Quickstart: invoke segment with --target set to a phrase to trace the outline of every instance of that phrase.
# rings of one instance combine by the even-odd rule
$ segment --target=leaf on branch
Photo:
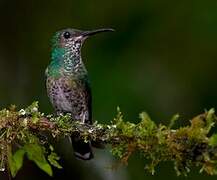
[[[56,153],[52,152],[51,153],[48,157],[48,162],[49,160],[50,164],[59,169],[62,169],[62,167],[58,162],[58,161],[60,158]]]
[[[169,128],[172,128],[175,124],[179,118],[181,116],[178,114],[174,114],[176,115],[173,115],[170,121]]]
[[[215,134],[211,136],[209,140],[209,145],[212,146],[216,146],[217,144],[217,134]]]
[[[52,176],[53,174],[50,164],[48,162],[45,157],[45,149],[41,146],[38,144],[28,144],[24,146],[25,151],[27,154],[28,159],[34,161],[38,167],[48,174],[48,175]]]
[[[22,148],[18,150],[13,154],[12,155],[11,148],[8,148],[8,160],[9,166],[11,173],[12,177],[15,177],[17,173],[21,168],[23,164],[24,154],[25,154],[25,150]]]
[[[214,126],[215,122],[215,109],[213,108],[211,109],[207,112],[206,120],[207,122],[207,127],[206,128],[208,133],[213,126]]]

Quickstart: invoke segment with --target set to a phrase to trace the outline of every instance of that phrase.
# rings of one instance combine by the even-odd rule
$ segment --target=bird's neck
[[[87,72],[81,57],[80,51],[73,51],[73,49],[69,48],[70,49],[62,48],[54,48],[52,49],[51,58],[51,62],[48,68],[48,75],[51,76],[59,77],[64,76],[71,76],[75,77],[80,78],[87,75]]]

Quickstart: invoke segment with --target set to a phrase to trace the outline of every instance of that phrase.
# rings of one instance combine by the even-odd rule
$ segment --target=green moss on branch
[[[191,168],[196,166],[200,168],[200,172],[205,172],[211,175],[217,174],[217,134],[210,134],[210,131],[215,124],[217,119],[213,109],[206,112],[193,118],[188,126],[182,127],[175,129],[173,127],[178,118],[178,114],[173,117],[169,125],[155,124],[145,112],[141,113],[140,116],[141,121],[136,124],[123,120],[123,116],[119,109],[115,118],[109,125],[101,124],[96,122],[92,125],[84,124],[77,121],[72,121],[70,115],[66,115],[55,117],[51,115],[45,115],[39,112],[37,101],[25,109],[17,111],[15,106],[0,111],[0,170],[4,170],[7,167],[13,178],[23,165],[23,159],[25,154],[31,160],[35,162],[39,167],[48,174],[52,176],[52,170],[51,166],[62,168],[58,162],[59,158],[55,152],[51,144],[45,139],[39,136],[43,132],[49,132],[55,138],[62,136],[74,135],[79,137],[85,141],[91,141],[107,145],[111,145],[111,151],[113,155],[118,157],[122,163],[127,164],[129,158],[135,151],[139,151],[144,158],[150,162],[145,168],[153,174],[156,166],[163,161],[172,161],[177,174],[187,175]]]

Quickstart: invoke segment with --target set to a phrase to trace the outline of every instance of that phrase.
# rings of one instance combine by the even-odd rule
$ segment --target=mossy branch
[[[205,172],[210,175],[217,175],[217,134],[211,134],[210,130],[217,123],[217,118],[213,109],[210,110],[193,118],[190,122],[188,126],[182,127],[175,129],[173,127],[179,117],[177,114],[172,118],[169,125],[155,124],[145,112],[141,113],[140,116],[141,121],[136,124],[123,120],[123,116],[119,109],[115,118],[109,125],[101,124],[96,122],[92,125],[84,124],[80,122],[72,120],[69,114],[56,117],[52,115],[45,115],[38,111],[38,103],[35,102],[25,109],[17,111],[15,106],[0,111],[0,170],[3,171],[8,167],[8,171],[14,177],[23,165],[23,159],[25,154],[31,160],[35,162],[42,170],[52,176],[52,170],[51,165],[58,168],[62,168],[58,162],[59,158],[55,152],[51,144],[41,134],[45,132],[51,134],[54,139],[63,136],[74,135],[86,141],[90,141],[110,145],[112,154],[120,159],[120,162],[127,164],[128,160],[132,154],[136,151],[140,152],[144,159],[150,161],[145,168],[153,174],[156,166],[163,161],[173,161],[177,175],[187,175],[191,167],[199,167],[201,172]]]

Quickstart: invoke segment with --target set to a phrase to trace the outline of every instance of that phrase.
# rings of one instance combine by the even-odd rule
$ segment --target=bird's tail
[[[91,146],[91,144],[92,143],[88,142],[87,143],[82,140],[78,139],[79,138],[72,137],[72,144],[74,151],[74,155],[78,158],[82,160],[89,160],[93,158],[94,157],[93,154]]]

